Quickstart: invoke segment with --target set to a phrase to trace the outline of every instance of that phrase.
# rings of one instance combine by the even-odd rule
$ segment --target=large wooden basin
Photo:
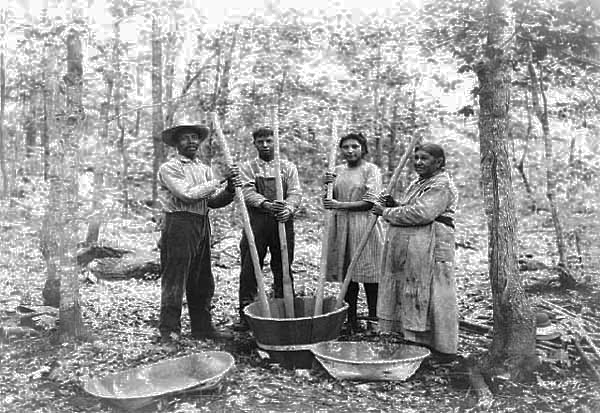
[[[294,304],[295,318],[285,318],[285,309],[283,299],[269,299],[271,314],[270,319],[261,315],[260,303],[256,302],[246,307],[244,313],[257,343],[258,347],[268,352],[271,358],[287,368],[310,368],[314,359],[310,350],[312,345],[316,343],[334,340],[340,335],[341,328],[345,320],[348,306],[345,302],[342,308],[335,308],[335,297],[326,297],[323,301],[323,315],[314,316],[314,297],[295,297]]]

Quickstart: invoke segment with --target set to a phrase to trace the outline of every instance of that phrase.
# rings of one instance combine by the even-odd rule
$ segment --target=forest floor
[[[404,382],[338,382],[316,365],[310,370],[286,370],[262,358],[251,335],[237,332],[232,342],[194,341],[189,335],[189,321],[186,308],[182,317],[184,334],[176,348],[165,348],[156,343],[156,330],[161,282],[155,278],[89,282],[83,278],[80,288],[83,316],[90,338],[78,343],[55,344],[55,330],[50,329],[35,337],[6,340],[0,344],[0,406],[1,412],[115,412],[122,411],[89,395],[81,387],[88,376],[95,377],[168,358],[210,349],[220,349],[230,352],[235,358],[235,368],[217,389],[206,393],[177,395],[163,398],[141,411],[179,412],[272,411],[278,412],[353,411],[420,411],[589,412],[600,411],[600,389],[578,356],[569,345],[567,361],[540,351],[542,363],[533,383],[517,384],[505,377],[495,388],[491,404],[479,405],[473,391],[458,385],[453,365],[438,365],[425,361],[415,375]],[[5,323],[11,310],[19,304],[41,304],[41,292],[45,277],[45,266],[39,251],[38,228],[27,214],[5,215],[0,221],[0,323]],[[456,274],[461,317],[484,324],[491,320],[491,295],[487,273],[486,229],[479,210],[472,208],[458,217]],[[543,298],[600,324],[600,267],[590,259],[584,269],[591,279],[583,289],[564,291],[551,282],[557,275],[545,270],[524,273],[526,288],[534,305]],[[215,246],[213,267],[217,285],[213,311],[215,324],[226,329],[235,321],[239,264],[236,252],[240,231],[236,229]],[[320,227],[310,224],[319,220],[317,212],[297,219],[297,252],[294,264],[296,291],[299,295],[312,295],[316,284],[320,251]],[[158,234],[146,216],[136,218],[113,220],[103,230],[103,242],[114,247],[154,250]],[[554,242],[547,212],[522,221],[519,241],[522,253],[531,252],[535,259],[552,266]],[[485,352],[491,338],[461,330],[459,349],[462,355]],[[336,295],[337,285],[327,284],[327,295]],[[365,311],[361,290],[361,310]]]

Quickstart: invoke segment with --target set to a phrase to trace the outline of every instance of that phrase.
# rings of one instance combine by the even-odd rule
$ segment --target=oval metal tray
[[[235,363],[233,358],[228,352],[214,351],[207,351],[177,358],[163,360],[146,366],[142,366],[107,375],[100,378],[91,378],[85,381],[83,387],[85,391],[92,395],[118,405],[127,409],[137,409],[154,402],[157,397],[180,392],[206,390],[214,388],[233,367]]]
[[[413,375],[423,360],[430,354],[429,350],[423,347],[410,345],[372,342],[342,342],[332,341],[315,344],[311,350],[317,359],[330,374],[337,379],[348,380],[388,380],[392,381],[405,380]]]

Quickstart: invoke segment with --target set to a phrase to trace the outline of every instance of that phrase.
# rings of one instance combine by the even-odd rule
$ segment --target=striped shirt
[[[233,193],[226,190],[218,191],[220,185],[218,180],[213,177],[212,170],[201,162],[196,156],[193,160],[178,154],[160,166],[158,174],[159,190],[159,199],[162,205],[163,212],[167,213],[178,212],[189,212],[201,215],[207,215],[209,208],[227,205],[233,198]]]
[[[263,195],[258,193],[256,189],[256,177],[260,177],[271,178],[275,177],[275,164],[274,160],[268,162],[258,158],[245,162],[240,167],[240,174],[243,184],[244,199],[249,207],[259,208],[264,200],[269,200]],[[280,159],[280,166],[282,183],[288,187],[284,197],[287,203],[295,210],[299,207],[302,195],[299,178],[296,166],[292,163],[286,160]]]

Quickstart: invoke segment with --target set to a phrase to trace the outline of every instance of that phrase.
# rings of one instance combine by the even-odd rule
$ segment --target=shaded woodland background
[[[343,130],[361,130],[370,137],[372,160],[390,175],[411,135],[418,134],[448,147],[449,167],[467,197],[477,197],[477,84],[473,69],[484,38],[483,11],[468,2],[399,3],[390,9],[277,9],[277,2],[239,16],[232,13],[220,25],[212,25],[192,1],[150,2],[98,1],[46,3],[13,2],[3,9],[1,174],[3,198],[16,198],[35,189],[42,200],[53,177],[64,178],[69,172],[56,169],[68,147],[76,156],[71,184],[78,194],[76,220],[89,221],[87,242],[97,241],[100,222],[156,206],[156,169],[168,154],[158,137],[160,131],[185,117],[206,121],[206,112],[218,112],[239,161],[253,155],[249,132],[267,122],[268,107],[277,106],[286,155],[297,162],[307,188],[314,188],[323,165],[333,113],[342,120]],[[548,209],[545,165],[551,160],[550,178],[562,219],[594,209],[597,169],[594,163],[598,150],[598,21],[594,2],[586,1],[519,1],[511,3],[516,29],[511,41],[513,67],[509,139],[519,205],[524,210]],[[219,162],[218,149],[211,140],[202,152],[207,163]],[[64,139],[65,128],[74,126],[76,133],[68,141]],[[550,155],[545,152],[545,140],[552,144]],[[73,113],[66,113],[74,100]]]
[[[447,151],[448,166],[460,192],[457,248],[477,249],[483,256],[464,256],[457,271],[465,286],[487,271],[485,211],[481,188],[488,184],[480,169],[480,123],[491,111],[481,111],[481,68],[504,51],[501,70],[510,75],[506,146],[512,177],[520,270],[541,270],[537,279],[545,285],[596,291],[600,269],[598,243],[600,120],[600,5],[594,0],[523,0],[498,2],[503,12],[491,16],[508,35],[498,44],[489,39],[490,13],[483,1],[396,2],[393,6],[348,8],[336,3],[294,8],[267,1],[257,9],[231,10],[217,19],[198,1],[8,1],[0,11],[0,229],[16,233],[3,240],[6,250],[0,268],[1,290],[25,303],[60,304],[60,329],[65,342],[99,326],[86,315],[107,316],[106,310],[80,298],[81,272],[76,255],[97,244],[151,251],[157,237],[156,170],[169,154],[159,137],[161,130],[187,118],[207,123],[207,112],[217,112],[237,161],[253,156],[251,129],[270,123],[270,107],[277,107],[284,155],[296,163],[306,194],[299,218],[306,250],[297,269],[311,280],[315,270],[321,212],[319,185],[332,132],[331,121],[337,115],[341,125],[339,132],[361,131],[369,137],[370,159],[379,166],[388,180],[413,135],[443,145]],[[234,205],[212,215],[216,260],[236,260],[235,243],[240,232]],[[218,170],[222,160],[217,143],[210,139],[202,146],[202,158]],[[414,175],[408,169],[401,180],[404,187]],[[489,300],[489,286],[478,291]],[[236,278],[235,268],[225,279]]]

